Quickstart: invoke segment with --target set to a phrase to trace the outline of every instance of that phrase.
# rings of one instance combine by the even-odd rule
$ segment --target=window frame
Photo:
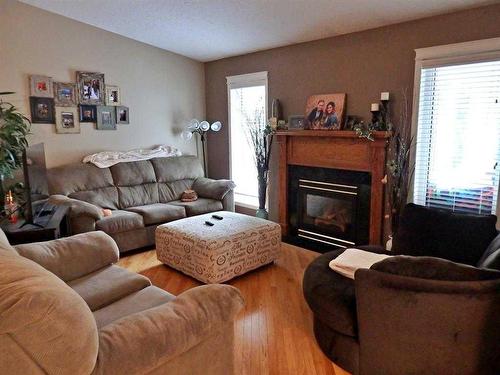
[[[473,41],[469,42],[459,43],[416,49],[413,95],[413,99],[411,125],[411,134],[416,143],[417,138],[420,97],[421,75],[422,69],[483,62],[500,60],[500,37]],[[407,202],[414,202],[414,183],[415,176],[413,176],[410,182],[410,187]],[[497,200],[496,214],[498,218],[497,225],[500,229],[500,187],[499,185]],[[415,166],[417,148],[415,144],[411,153],[410,165]]]
[[[226,77],[227,90],[228,130],[229,156],[228,163],[229,161],[229,178],[232,179],[232,145],[231,138],[232,140],[231,131],[232,124],[231,117],[231,90],[234,89],[259,86],[265,86],[265,96],[264,100],[265,104],[265,118],[268,118],[268,71],[261,71],[259,72],[236,75]],[[235,203],[239,206],[255,209],[259,207],[239,202],[235,199]]]

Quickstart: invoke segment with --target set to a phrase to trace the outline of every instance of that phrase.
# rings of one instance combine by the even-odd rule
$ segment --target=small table
[[[67,206],[60,205],[62,206],[53,206],[53,211],[47,215],[36,219],[34,223],[41,225],[42,227],[30,224],[23,226],[25,221],[21,219],[15,224],[8,222],[1,223],[0,227],[6,235],[11,245],[26,243],[45,241],[57,239],[69,233],[69,225],[67,219],[67,215],[70,208]]]
[[[156,230],[156,251],[158,259],[165,264],[205,283],[220,283],[231,279],[276,260],[280,256],[281,236],[281,229],[279,225],[271,221],[227,211],[220,211],[212,213],[186,218],[158,226]],[[215,214],[222,217],[221,221],[211,216]],[[206,225],[205,221],[213,222],[213,226]]]

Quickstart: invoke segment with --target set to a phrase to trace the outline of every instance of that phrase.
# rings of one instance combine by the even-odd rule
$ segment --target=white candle
[[[371,110],[372,112],[379,111],[379,104],[377,103],[372,103],[371,106]]]
[[[389,100],[389,92],[382,92],[381,95],[381,99],[382,101],[386,101]]]

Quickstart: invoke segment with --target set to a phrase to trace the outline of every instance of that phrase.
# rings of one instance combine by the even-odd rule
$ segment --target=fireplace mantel
[[[295,165],[367,172],[371,174],[370,218],[370,244],[381,244],[382,240],[383,214],[384,186],[382,180],[384,176],[386,156],[386,148],[390,134],[386,132],[373,132],[374,142],[358,137],[355,131],[295,130],[297,131],[280,131],[276,133],[276,141],[279,146],[279,190],[280,194],[279,207],[279,220],[284,237],[288,234],[289,223],[288,210],[288,165]]]

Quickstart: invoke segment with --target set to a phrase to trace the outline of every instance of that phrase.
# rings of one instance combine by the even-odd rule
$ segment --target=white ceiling
[[[499,2],[494,0],[284,0],[64,0],[21,0],[22,2],[98,27],[164,49],[202,61],[208,61],[230,56],[363,30],[405,21]]]

